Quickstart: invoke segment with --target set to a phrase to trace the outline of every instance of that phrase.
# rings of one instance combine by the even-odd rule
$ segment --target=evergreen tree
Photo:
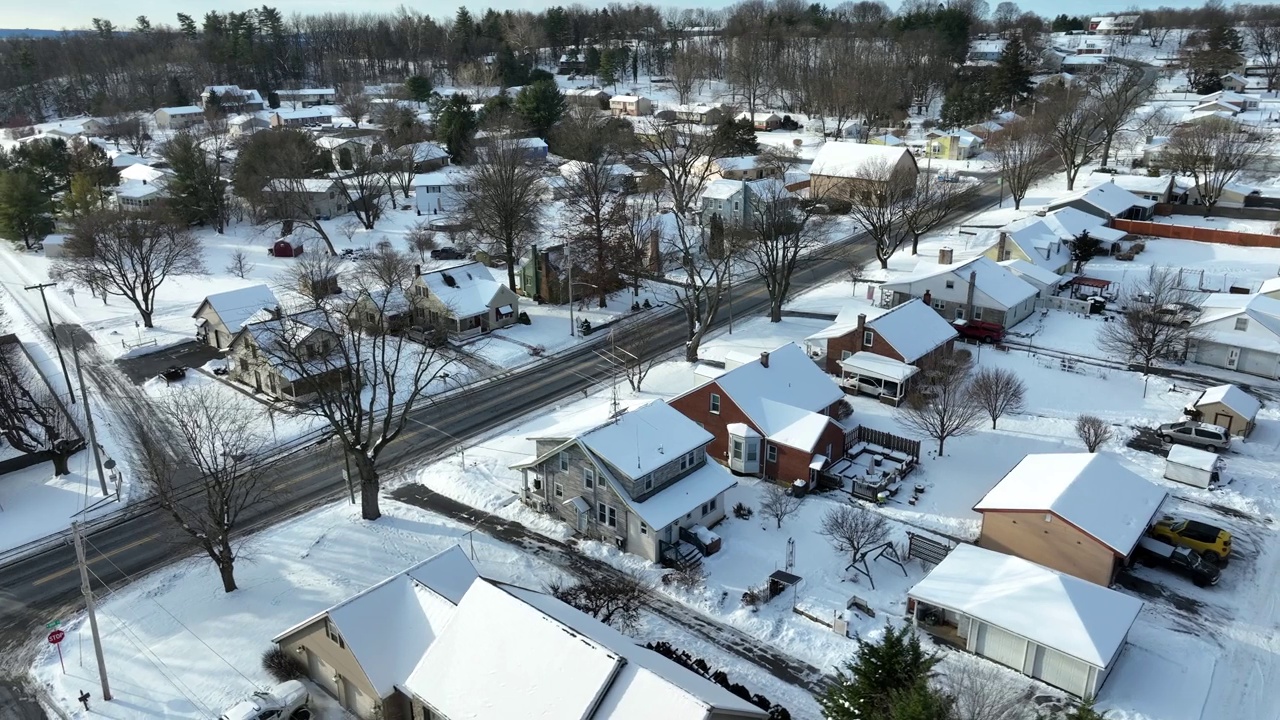
[[[165,104],[170,107],[178,107],[191,105],[191,99],[178,76],[170,76],[168,79],[168,86]]]
[[[1025,49],[1021,39],[1016,36],[1008,40],[990,78],[992,95],[1001,103],[1008,102],[1010,107],[1027,98],[1034,86],[1031,81],[1032,69],[1027,61]]]
[[[1216,92],[1222,89],[1221,76],[1229,72],[1242,62],[1242,40],[1238,32],[1230,26],[1219,24],[1208,30],[1200,47],[1191,52],[1187,59],[1187,70],[1188,83],[1193,91],[1200,94]]]
[[[473,47],[476,30],[474,19],[465,6],[459,8],[455,16],[452,36],[454,57],[457,62],[466,62],[474,59],[474,51]]]
[[[759,147],[754,126],[750,120],[744,119],[736,120],[727,118],[720,123],[714,131],[719,147],[729,156],[752,155],[758,153]]]
[[[877,643],[870,643],[858,637],[856,655],[837,671],[835,680],[819,702],[827,720],[895,720],[892,714],[895,699],[925,683],[933,668],[939,661],[937,656],[924,651],[913,628],[907,625],[897,629],[886,623],[883,638]]]
[[[958,720],[954,708],[955,702],[951,696],[930,687],[926,681],[920,681],[910,689],[893,696],[891,709],[888,715],[888,720]]]
[[[198,35],[198,30],[194,20],[191,16],[183,13],[177,13],[177,17],[179,24],[180,31],[189,39],[195,39]]]
[[[528,64],[521,59],[517,58],[508,44],[504,43],[499,47],[495,63],[501,88],[521,86],[528,82]]]
[[[71,165],[69,147],[62,138],[29,143],[21,146],[14,152],[14,158],[21,167],[30,171],[39,183],[45,195],[50,197],[66,189],[70,181]]]
[[[50,196],[43,188],[38,178],[28,170],[19,169],[0,173],[0,235],[13,242],[21,241],[28,250],[54,230],[52,217],[53,205]]]
[[[455,93],[436,115],[435,131],[437,139],[444,144],[452,162],[461,163],[469,157],[475,132],[478,124],[475,112],[471,108],[470,100],[465,94]]]
[[[510,112],[514,106],[511,96],[504,90],[487,100],[484,105],[479,122],[483,123],[485,117],[497,117],[504,116]]]
[[[631,53],[631,65],[632,79],[633,83],[638,83],[638,60],[639,52]]]
[[[541,81],[523,87],[515,99],[515,109],[528,128],[539,137],[545,138],[553,127],[564,114],[566,107],[564,96],[553,82]]]
[[[166,203],[181,220],[188,224],[212,224],[218,232],[224,231],[227,208],[227,183],[221,176],[219,163],[206,150],[195,135],[187,132],[178,132],[164,146],[161,154],[173,172],[167,186],[168,198]]]
[[[991,84],[980,75],[972,73],[964,73],[959,75],[944,97],[940,119],[945,127],[961,127],[988,119],[1000,100],[991,90]]]
[[[433,89],[431,81],[426,77],[419,75],[413,75],[406,79],[404,84],[409,97],[416,102],[426,102],[431,96]]]
[[[90,213],[102,207],[105,194],[90,173],[78,172],[72,176],[69,190],[65,193],[62,203],[63,209],[67,216],[73,219]]]
[[[1106,713],[1098,712],[1094,707],[1094,700],[1091,698],[1086,698],[1082,703],[1063,715],[1061,720],[1106,720]]]
[[[1068,14],[1060,14],[1054,18],[1051,24],[1051,32],[1063,32],[1082,31],[1084,28],[1084,23],[1080,18],[1066,15]]]
[[[587,74],[596,74],[600,66],[602,58],[600,50],[594,46],[590,46],[585,50],[584,57],[584,68]]]

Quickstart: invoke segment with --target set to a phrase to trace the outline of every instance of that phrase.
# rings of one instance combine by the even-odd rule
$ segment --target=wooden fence
[[[856,430],[856,442],[863,442],[880,446],[888,449],[906,454],[918,462],[920,455],[920,441],[895,435],[863,426],[859,426]]]
[[[1112,219],[1111,226],[1126,232],[1139,235],[1196,241],[1201,242],[1253,247],[1280,248],[1280,238],[1274,235],[1254,233],[1247,233],[1210,228],[1116,219]]]

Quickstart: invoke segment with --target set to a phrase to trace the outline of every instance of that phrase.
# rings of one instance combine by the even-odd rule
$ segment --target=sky
[[[446,0],[433,0],[428,3],[414,3],[403,0],[362,0],[355,4],[347,0],[83,0],[64,0],[54,3],[42,3],[23,0],[0,0],[0,28],[72,29],[87,27],[93,17],[105,17],[123,29],[132,26],[136,17],[145,13],[154,24],[176,24],[175,13],[183,12],[198,18],[211,9],[222,11],[241,11],[267,4],[280,9],[286,16],[299,13],[394,11],[398,6],[405,5],[434,16],[452,15],[457,6]],[[1057,0],[1021,0],[1018,4],[1024,10],[1051,17],[1060,13],[1084,14],[1112,12],[1132,7],[1183,6],[1200,5],[1200,1],[1172,0],[1078,0],[1068,3]],[[573,0],[492,0],[486,3],[460,2],[475,10],[491,7],[500,10],[513,9],[538,9],[549,6],[571,4]],[[656,0],[659,6],[684,7],[722,7],[733,4],[733,0],[710,0],[706,2],[667,2]],[[987,0],[993,9],[1000,0]],[[889,0],[890,7],[896,7],[894,0]]]

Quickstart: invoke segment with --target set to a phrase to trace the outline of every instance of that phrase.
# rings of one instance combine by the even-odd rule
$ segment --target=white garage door
[[[1049,684],[1080,696],[1086,695],[1088,690],[1089,666],[1083,662],[1052,649],[1037,645],[1032,676],[1042,680]]]
[[[1026,641],[1013,634],[985,623],[980,623],[975,648],[977,653],[999,662],[1022,672],[1026,651]]]
[[[316,654],[308,649],[308,669],[310,678],[335,698],[338,697],[336,684],[334,681],[335,673],[332,667],[326,663]]]
[[[1196,353],[1194,355],[1194,360],[1199,363],[1217,367],[1227,367],[1229,351],[1228,347],[1222,344],[1206,342],[1203,341],[1198,344]]]
[[[1275,378],[1277,374],[1277,356],[1271,353],[1247,349],[1242,349],[1238,367],[1238,371],[1269,378]]]

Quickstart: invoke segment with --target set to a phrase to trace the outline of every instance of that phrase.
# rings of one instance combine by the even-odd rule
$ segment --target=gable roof
[[[1030,262],[1049,270],[1053,271],[1070,261],[1070,249],[1062,237],[1040,217],[1032,216],[1006,225],[1004,229],[1008,240],[1013,243],[1026,255]]]
[[[1037,289],[994,261],[983,255],[959,265],[947,266],[929,265],[916,274],[892,283],[885,283],[881,288],[896,289],[909,288],[913,283],[949,275],[960,281],[967,283],[971,272],[976,274],[975,283],[977,290],[1005,309],[1012,308],[1037,294]]]
[[[1101,210],[1111,217],[1119,216],[1134,206],[1148,208],[1154,206],[1154,201],[1144,199],[1112,183],[1108,183],[1074,191],[1058,197],[1046,206],[1051,209],[1056,209],[1076,200],[1080,200]]]
[[[1113,242],[1124,238],[1128,233],[1108,226],[1105,220],[1068,205],[1048,213],[1043,218],[1045,225],[1055,232],[1062,240],[1074,240],[1087,231],[1091,236],[1106,242]]]
[[[1230,346],[1244,347],[1269,352],[1280,353],[1280,300],[1265,294],[1243,295],[1224,293],[1211,293],[1200,302],[1202,313],[1192,324],[1203,332],[1208,340]],[[1213,326],[1221,321],[1241,317],[1246,316],[1252,323],[1247,332],[1238,332],[1231,330],[1217,330]],[[1265,332],[1253,332],[1259,329]]]
[[[909,365],[935,349],[958,336],[957,331],[934,310],[918,299],[912,299],[868,321],[866,325],[895,349]]]
[[[1016,557],[961,543],[908,592],[909,597],[963,613],[1098,667],[1105,668],[1115,656],[1143,605],[1138,599]]]
[[[1110,548],[1119,555],[1127,556],[1147,529],[1150,519],[1158,510],[1167,495],[1164,490],[1124,467],[1110,455],[1093,453],[1040,453],[1027,455],[996,484],[973,508],[978,511],[1022,511],[1051,512]]]
[[[476,262],[469,262],[425,273],[418,280],[426,286],[430,294],[434,296],[458,317],[469,317],[487,313],[496,297],[506,289],[504,285],[494,280],[486,267]]]
[[[278,306],[279,302],[271,289],[266,284],[259,284],[207,296],[192,315],[196,318],[207,305],[215,311],[229,332],[237,333],[251,317],[264,309]]]
[[[415,188],[427,186],[451,186],[465,183],[467,171],[464,167],[449,165],[434,171],[415,175],[410,185]]]
[[[739,180],[731,180],[720,178],[708,182],[702,194],[702,198],[707,199],[712,199],[727,200],[742,192],[743,187],[743,182]]]
[[[1261,402],[1232,383],[1206,388],[1194,403],[1197,407],[1203,404],[1221,403],[1246,419],[1252,419],[1261,407]]]
[[[866,170],[882,162],[894,167],[906,156],[914,163],[914,158],[906,148],[864,143],[842,142],[826,142],[821,146],[810,167],[810,176],[826,176],[859,179],[866,179]]]
[[[770,352],[767,369],[762,365],[759,357],[721,374],[714,380],[742,411],[755,421],[757,415],[764,415],[762,402],[771,401],[819,413],[844,396],[843,390],[794,343],[788,343]]]
[[[580,442],[595,454],[632,478],[639,478],[692,450],[712,441],[715,437],[663,401],[654,401],[627,411],[617,418],[579,436]]]
[[[1063,278],[1056,273],[1034,264],[1021,259],[1011,259],[998,263],[1024,280],[1028,279],[1046,287],[1057,285]]]

